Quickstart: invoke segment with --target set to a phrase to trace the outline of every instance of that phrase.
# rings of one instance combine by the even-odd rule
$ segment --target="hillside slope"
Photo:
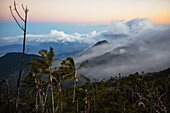
[[[103,43],[103,44],[99,42],[79,55],[79,56],[75,58],[75,62],[78,64],[86,60],[90,61],[82,68],[83,69],[79,72],[82,74],[87,75],[92,78],[102,78],[104,75],[107,79],[108,78],[113,75],[117,75],[120,73],[123,75],[127,75],[136,72],[143,72],[141,71],[148,72],[153,72],[162,70],[170,67],[170,59],[169,61],[170,55],[170,51],[167,47],[168,44],[169,46],[170,40],[169,36],[161,36],[161,34],[158,34],[160,35],[154,37],[152,36],[140,37],[136,36],[128,38],[123,39],[119,39],[123,41],[121,43],[121,41],[117,43],[115,42],[107,43]]]
[[[0,79],[5,78],[7,78],[9,81],[11,86],[17,86],[13,84],[16,84],[16,81],[18,77],[19,73],[20,66],[21,62],[22,53],[7,53],[7,54],[1,57],[0,58]],[[26,73],[28,68],[25,64],[29,62],[32,57],[39,57],[41,56],[30,54],[25,54],[24,59],[23,74],[24,76],[25,74]]]

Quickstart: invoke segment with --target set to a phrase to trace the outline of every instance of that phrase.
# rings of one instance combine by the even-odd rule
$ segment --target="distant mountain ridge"
[[[169,55],[169,51],[167,49],[162,43],[168,43],[169,41],[168,37],[161,37],[162,39],[158,41],[151,41],[151,39],[144,40],[142,43],[136,42],[130,42],[126,44],[122,45],[116,46],[115,47],[113,43],[109,43],[106,41],[102,41],[97,43],[90,48],[82,52],[79,56],[75,58],[76,63],[80,64],[82,62],[88,59],[88,63],[78,72],[92,78],[101,78],[105,77],[108,78],[111,76],[117,76],[120,72],[122,75],[126,75],[131,74],[135,72],[143,72],[141,71],[148,72],[153,72],[163,70],[170,67],[170,61],[168,55]]]
[[[100,41],[95,44],[89,48],[83,51],[78,57],[80,57],[87,54],[93,54],[94,49],[95,50],[99,50],[106,46],[108,46],[110,44],[107,40],[104,40]],[[101,50],[100,52],[102,52]]]
[[[95,46],[99,46],[104,44],[108,44],[110,43],[106,40],[101,40],[103,41],[100,41],[93,45],[93,48]]]
[[[54,49],[54,53],[55,51],[56,58],[62,59],[68,57],[68,55],[72,56],[73,57],[79,55],[79,53],[90,46],[89,44],[81,43],[74,43],[76,42],[69,43],[49,42],[45,42],[43,43],[31,45],[26,45],[26,47],[25,52],[29,54],[34,54],[38,55],[38,51],[42,49],[50,50],[49,49],[49,47],[53,47]],[[22,45],[20,44],[14,44],[10,45],[0,46],[0,57],[8,53],[15,52],[22,52]]]
[[[0,58],[0,79],[5,78],[9,80],[11,87],[14,87],[16,83],[17,77],[18,79],[19,72],[21,61],[22,53],[18,53],[16,52],[14,53],[8,53],[5,55],[1,57]],[[27,71],[29,68],[29,67],[25,65],[27,63],[31,61],[29,60],[33,57],[41,58],[40,57],[40,56],[32,54],[26,54],[24,55],[24,59],[23,74],[21,75],[25,75]]]
[[[22,52],[22,45],[20,44],[14,44],[10,45],[0,46],[0,56],[2,56],[8,53],[15,52]],[[25,48],[26,52],[34,54],[38,54],[37,53],[38,50],[36,46],[28,45],[26,45],[26,50]]]
[[[83,50],[79,50],[81,51],[76,51],[72,52],[59,54],[55,56],[55,58],[60,59],[64,59],[68,57],[75,57],[79,55],[81,53],[82,53]]]

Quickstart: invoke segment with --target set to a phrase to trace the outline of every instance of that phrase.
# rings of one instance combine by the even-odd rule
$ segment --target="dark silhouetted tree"
[[[27,28],[26,30],[27,26],[27,16],[28,10],[27,6],[25,7],[22,5],[21,5],[25,15],[25,18],[21,17],[21,16],[17,9],[17,4],[15,2],[14,0],[14,10],[13,8],[12,10],[12,6],[9,6],[12,17],[13,17],[17,24],[20,28],[20,29],[24,31],[23,47],[21,62],[21,64],[20,68],[19,75],[17,83],[17,88],[16,103],[16,112],[18,112],[18,104],[20,89],[19,90],[20,85],[20,81],[22,74],[23,64],[24,60],[25,46],[26,36],[26,32]],[[16,18],[13,13],[13,10],[15,11],[18,16],[24,23],[24,27],[22,27]]]

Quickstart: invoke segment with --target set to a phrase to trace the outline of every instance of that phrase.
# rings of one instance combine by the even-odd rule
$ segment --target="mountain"
[[[49,47],[53,47],[55,52],[56,58],[62,59],[67,57],[69,56],[74,57],[79,55],[79,53],[90,46],[90,44],[80,43],[72,42],[68,43],[56,42],[43,42],[45,43],[36,44],[36,43],[33,45],[26,45],[26,53],[31,54],[35,54],[37,55],[39,50],[44,49],[49,50]],[[15,52],[22,52],[22,45],[20,44],[14,44],[10,45],[0,46],[0,56],[2,56],[8,53]]]
[[[100,41],[95,44],[89,48],[85,50],[81,53],[79,53],[81,54],[76,57],[77,62],[78,61],[82,61],[83,58],[85,60],[90,58],[93,57],[101,55],[108,51],[110,51],[109,47],[110,48],[111,45],[112,47],[112,44],[105,40],[102,41]]]
[[[20,44],[14,44],[10,45],[0,46],[0,56],[2,56],[8,53],[15,52],[22,52],[22,45]],[[26,45],[26,49],[25,49],[27,53],[36,54],[38,53],[38,50],[36,46],[30,45]]]
[[[98,42],[92,47],[97,46],[99,46],[104,44],[108,44],[109,42],[107,40],[103,40]]]
[[[71,53],[65,53],[59,54],[55,56],[55,59],[64,59],[68,57],[75,57],[79,55],[83,50],[78,50],[80,51],[69,52]]]
[[[146,72],[153,72],[162,70],[170,67],[170,59],[169,61],[170,52],[165,45],[170,42],[170,40],[165,37],[155,38],[153,42],[152,38],[146,39],[141,42],[137,40],[130,40],[132,41],[125,44],[121,44],[117,46],[115,46],[115,44],[104,41],[103,42],[105,43],[99,42],[97,43],[90,48],[84,51],[77,57],[75,59],[76,64],[80,64],[82,62],[88,59],[88,63],[78,72],[85,75],[86,75],[91,78],[97,78],[102,79],[103,77],[108,78],[111,76],[118,76],[119,74],[124,75],[133,74],[131,73],[139,72],[139,73],[143,71]]]
[[[0,81],[3,77],[4,78],[8,79],[9,83],[9,85],[10,89],[11,89],[15,90],[18,77],[19,73],[20,66],[21,62],[22,53],[17,53],[17,52],[15,53],[8,53],[1,57],[0,58]],[[26,64],[26,63],[30,62],[30,59],[34,57],[39,58],[40,58],[40,56],[32,54],[26,54],[24,55],[24,59],[23,72],[22,77],[24,77],[27,73],[30,68],[24,64]],[[61,62],[60,60],[56,59],[55,58],[54,65],[53,63],[52,68],[57,67],[59,67]],[[68,81],[63,83],[64,87],[66,87],[70,86],[70,84],[74,83],[74,79],[72,79]],[[79,84],[85,83],[83,79],[79,79]],[[3,91],[4,91],[4,89],[0,90]],[[43,78],[44,79],[46,76],[43,77]]]
[[[16,84],[16,81],[18,77],[19,73],[20,66],[21,62],[22,53],[7,53],[7,54],[1,57],[0,58],[0,79],[5,78],[7,78],[9,80],[11,87],[17,86],[13,84]],[[30,54],[25,54],[24,57],[23,75],[25,75],[28,69],[29,69],[28,66],[24,65],[29,62],[31,61],[29,60],[33,57],[37,57],[38,58],[41,56]]]

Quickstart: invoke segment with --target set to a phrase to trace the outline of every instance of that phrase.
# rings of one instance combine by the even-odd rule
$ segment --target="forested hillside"
[[[4,78],[8,79],[8,81],[10,82],[9,86],[10,84],[10,88],[12,88],[16,87],[16,83],[19,73],[20,64],[21,60],[22,53],[18,53],[14,52],[16,53],[8,53],[5,55],[1,57],[0,58],[0,79]],[[33,57],[37,57],[37,58],[41,56],[30,54],[25,54],[24,64],[23,71],[23,75],[26,75],[27,71],[28,71],[29,67],[25,65],[27,63],[31,61],[29,60]]]
[[[54,56],[53,52],[53,48],[50,48],[50,51],[42,50],[39,53],[43,56],[39,58],[32,58],[27,65],[31,67],[26,77],[22,79],[23,86],[21,87],[26,89],[20,93],[19,106],[19,111],[23,113],[33,112],[37,112],[49,113],[54,112],[73,113],[77,112],[78,113],[133,113],[168,113],[170,110],[170,68],[160,72],[150,73],[137,73],[126,76],[121,76],[121,75],[114,77],[114,75],[107,80],[104,78],[100,81],[96,78],[92,81],[84,75],[77,74],[77,70],[81,69],[88,61],[83,62],[77,69],[75,66],[74,61],[70,56],[61,62],[61,66],[53,70],[51,68]],[[15,111],[15,94],[9,91],[13,90],[8,87],[8,79],[2,79],[0,83],[2,87],[6,87],[6,93],[0,95],[0,112],[7,113]],[[75,83],[70,84],[70,87],[64,87],[63,82],[70,80],[72,77],[74,82]],[[79,78],[84,79],[85,84],[79,85]],[[46,79],[42,79],[45,73],[47,77]],[[5,83],[6,86],[1,84]]]

